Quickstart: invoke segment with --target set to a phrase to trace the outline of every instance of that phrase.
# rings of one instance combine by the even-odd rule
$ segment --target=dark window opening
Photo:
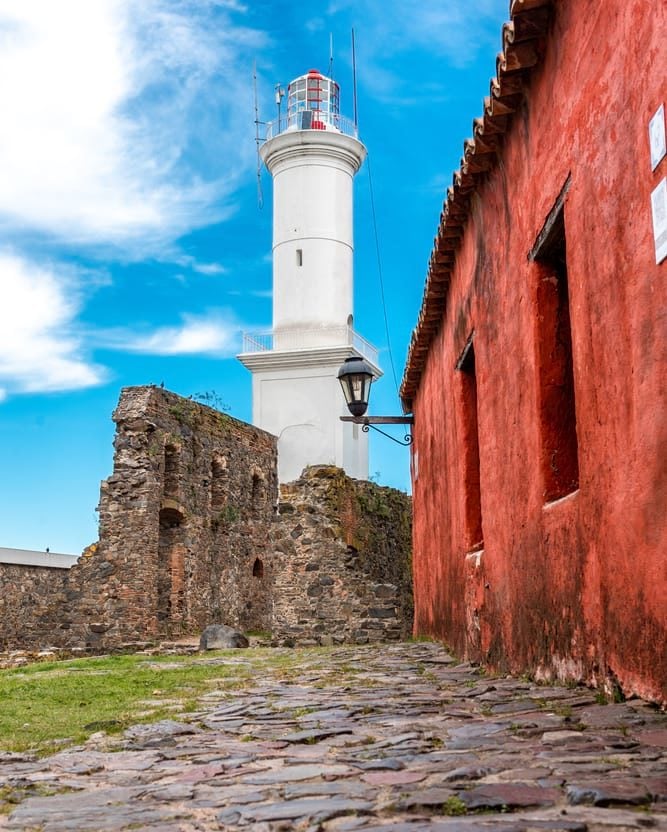
[[[164,457],[163,491],[164,497],[178,498],[179,469],[179,449],[174,445],[169,444],[165,446]]]
[[[303,265],[303,253],[302,249],[297,249],[296,252],[296,263],[299,268]]]
[[[545,502],[556,500],[576,490],[579,484],[578,445],[576,425],[575,395],[565,230],[563,206],[567,185],[550,214],[531,254],[535,264],[537,287],[537,329],[538,403],[541,445],[540,465],[542,474]]]
[[[254,562],[252,571],[253,577],[260,579],[264,577],[264,569],[263,562],[257,557]]]
[[[463,453],[464,503],[464,530],[466,551],[476,551],[483,547],[482,513],[481,502],[479,438],[476,371],[474,347],[471,337],[457,365],[459,372],[460,409],[462,428]]]

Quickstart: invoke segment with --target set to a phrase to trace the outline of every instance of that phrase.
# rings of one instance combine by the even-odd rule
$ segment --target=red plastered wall
[[[651,172],[647,122],[665,99],[667,7],[635,0],[559,0],[542,62],[531,74],[523,107],[515,114],[496,167],[475,194],[450,285],[442,325],[431,346],[414,403],[417,476],[414,486],[415,632],[440,637],[459,653],[505,670],[620,685],[624,692],[667,701],[667,547],[665,523],[667,500],[666,262],[655,264],[650,194],[667,172],[667,159]],[[542,434],[538,402],[542,367],[537,291],[540,267],[527,257],[569,176],[571,181],[564,204],[580,488],[562,499],[546,504],[540,464]],[[464,453],[465,429],[455,367],[473,331],[477,382],[480,483],[484,545],[481,553],[467,553]]]

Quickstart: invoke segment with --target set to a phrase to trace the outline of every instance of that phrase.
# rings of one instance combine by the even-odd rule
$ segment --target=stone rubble
[[[134,829],[173,832],[220,830],[355,832],[431,832],[628,832],[632,830],[667,830],[667,717],[653,706],[638,699],[616,704],[597,704],[595,691],[542,685],[514,679],[485,677],[476,666],[456,662],[441,645],[430,643],[393,643],[389,645],[342,647],[304,653],[299,679],[281,677],[282,670],[262,671],[241,694],[214,690],[201,699],[198,713],[175,713],[173,719],[128,729],[122,737],[109,737],[99,731],[83,746],[64,749],[44,759],[29,753],[0,753],[0,829],[60,832]],[[252,664],[252,649],[242,657]]]

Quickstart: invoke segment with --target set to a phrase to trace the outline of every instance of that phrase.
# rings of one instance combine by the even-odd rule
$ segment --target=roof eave
[[[464,153],[459,169],[454,172],[452,185],[448,189],[428,266],[424,292],[417,323],[411,338],[400,393],[404,412],[411,412],[431,344],[440,329],[446,305],[449,283],[456,259],[456,254],[470,214],[470,198],[497,164],[505,135],[511,128],[513,114],[521,105],[525,96],[524,88],[526,79],[541,60],[545,38],[550,23],[553,0],[510,0],[510,22],[504,24],[502,31],[502,50],[496,59],[496,76],[491,80],[489,97],[485,98],[483,115],[473,121],[473,137],[464,141]]]

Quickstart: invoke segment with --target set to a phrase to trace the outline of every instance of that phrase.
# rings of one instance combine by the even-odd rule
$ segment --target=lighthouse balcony
[[[351,347],[374,365],[378,366],[378,350],[349,326],[323,327],[315,329],[287,329],[269,330],[257,333],[243,333],[243,354],[278,352],[303,352],[332,347]]]
[[[356,124],[350,119],[337,113],[314,110],[302,110],[269,122],[266,126],[266,137],[267,141],[282,133],[304,130],[315,130],[335,132],[358,139],[358,129]]]

